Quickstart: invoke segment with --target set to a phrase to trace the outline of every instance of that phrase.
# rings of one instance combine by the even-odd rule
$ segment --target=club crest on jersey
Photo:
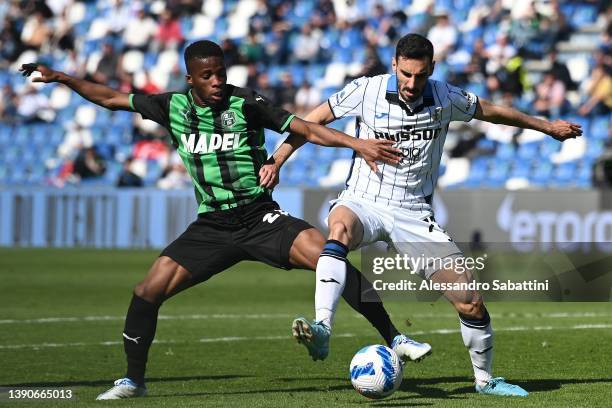
[[[236,122],[235,113],[231,111],[227,111],[222,114],[221,118],[223,127],[227,128],[231,128]]]

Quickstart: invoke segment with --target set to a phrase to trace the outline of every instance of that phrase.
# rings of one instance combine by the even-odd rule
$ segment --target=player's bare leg
[[[127,358],[127,372],[125,377],[117,380],[112,388],[98,396],[97,399],[116,399],[145,396],[146,392],[144,377],[149,349],[155,335],[159,307],[168,298],[193,285],[192,276],[188,271],[169,257],[162,256],[155,261],[144,280],[134,287],[134,293],[127,314],[123,334],[124,348]]]
[[[493,350],[493,332],[489,314],[484,304],[480,293],[476,291],[447,291],[443,294],[453,305],[459,314],[461,334],[465,345],[468,349],[473,367],[477,392],[486,394],[508,396],[528,396],[527,392],[518,386],[506,383],[502,377],[494,378],[492,374]],[[469,283],[473,278],[470,272],[458,273],[451,269],[446,269],[435,272],[432,276],[432,281],[436,283],[447,283],[451,282],[462,283]]]

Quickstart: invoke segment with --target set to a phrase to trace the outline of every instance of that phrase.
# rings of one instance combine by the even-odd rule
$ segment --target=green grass
[[[495,372],[532,392],[525,400],[481,396],[473,393],[471,366],[459,333],[439,333],[439,329],[458,329],[458,321],[450,306],[442,301],[434,303],[394,302],[386,304],[401,331],[423,333],[414,337],[431,342],[435,353],[421,364],[408,364],[401,389],[386,400],[370,403],[353,390],[348,379],[348,364],[355,351],[364,345],[382,342],[366,321],[342,303],[338,314],[330,357],[324,362],[312,363],[304,350],[289,337],[292,317],[313,314],[314,274],[304,271],[281,271],[256,263],[243,263],[199,286],[182,293],[165,304],[160,313],[171,318],[160,320],[156,337],[160,342],[151,348],[148,373],[149,398],[109,403],[113,406],[239,406],[260,407],[367,406],[580,406],[597,407],[609,406],[612,395],[612,309],[608,303],[489,303],[496,335]],[[120,341],[124,315],[133,287],[144,275],[157,253],[147,251],[45,250],[0,249],[0,320],[14,320],[0,323],[0,386],[21,387],[61,387],[73,389],[77,401],[48,401],[12,403],[17,406],[102,406],[92,400],[124,372],[124,357]],[[76,321],[30,321],[37,318],[77,317]],[[244,341],[240,338],[276,336],[280,339]],[[109,316],[108,320],[83,320],[87,316]],[[598,325],[602,328],[576,329],[576,325]],[[227,337],[239,337],[233,341],[218,340]],[[521,331],[507,330],[521,326]]]

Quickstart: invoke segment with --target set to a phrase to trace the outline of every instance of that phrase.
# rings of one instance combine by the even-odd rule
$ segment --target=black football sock
[[[149,348],[154,338],[157,324],[158,312],[160,306],[149,302],[141,298],[134,294],[131,301],[127,314],[123,334],[124,349],[127,357],[127,371],[126,376],[139,385],[143,385]]]
[[[353,266],[347,260],[346,284],[342,296],[351,307],[365,317],[376,329],[384,339],[386,343],[390,346],[394,338],[399,332],[393,324],[378,294],[367,279]],[[367,293],[368,301],[363,301],[362,295]]]

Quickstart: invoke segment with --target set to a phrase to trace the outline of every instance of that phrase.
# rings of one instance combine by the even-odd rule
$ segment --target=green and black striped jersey
[[[259,170],[267,158],[264,142],[264,127],[282,133],[288,127],[294,115],[273,105],[269,100],[251,90],[226,84],[224,103],[214,108],[195,105],[190,89],[187,93],[178,93],[174,92],[154,95],[130,94],[130,108],[145,118],[155,121],[170,131],[172,141],[184,163],[194,183],[200,213],[227,209],[250,203],[268,191],[258,183]]]

